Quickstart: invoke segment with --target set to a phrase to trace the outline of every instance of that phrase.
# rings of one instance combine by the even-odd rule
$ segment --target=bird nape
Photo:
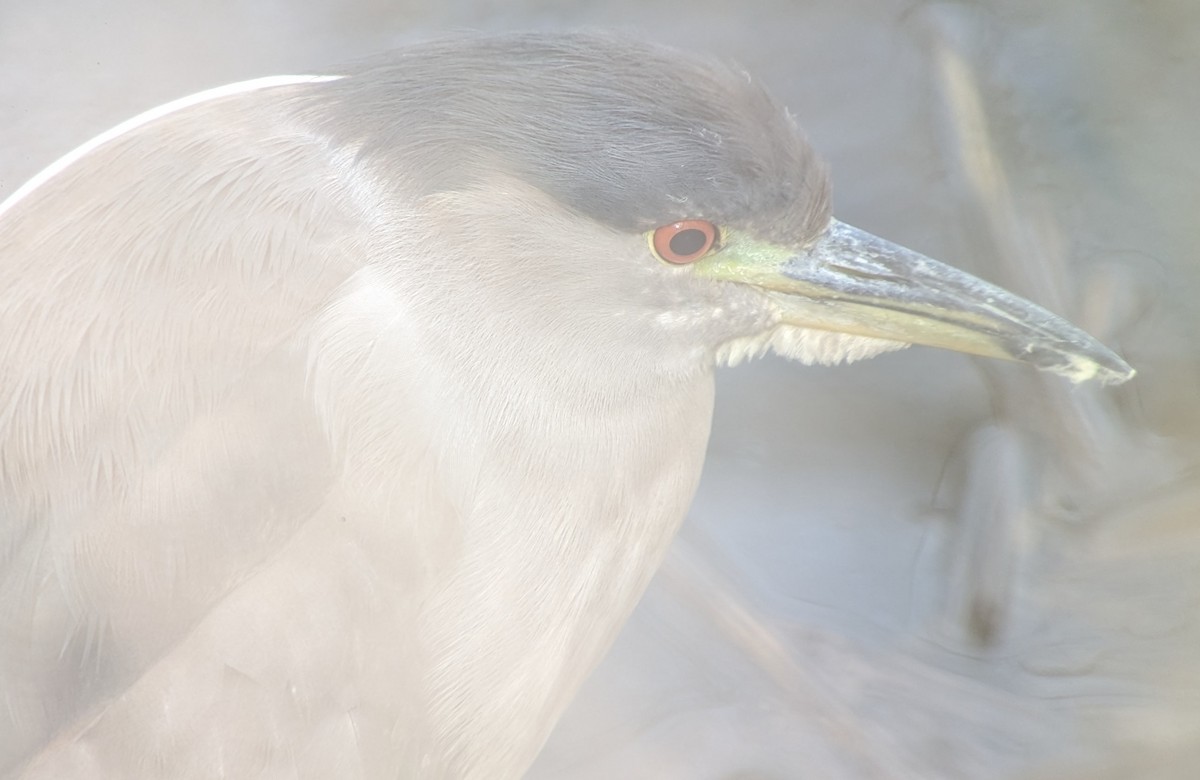
[[[220,88],[161,107],[119,126],[58,161],[0,205],[0,508],[0,775],[7,777],[518,777],[530,763],[579,684],[603,655],[649,581],[687,509],[699,477],[711,418],[714,366],[771,349],[804,362],[838,363],[914,343],[1030,362],[1073,379],[1120,383],[1134,372],[1114,354],[1057,316],[990,284],[831,219],[827,174],[787,112],[738,69],[668,49],[600,34],[524,34],[450,39],[410,47],[328,75],[267,78]]]

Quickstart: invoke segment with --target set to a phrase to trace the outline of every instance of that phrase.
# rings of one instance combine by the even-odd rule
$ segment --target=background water
[[[616,648],[568,713],[531,775],[537,778],[1053,778],[1196,777],[1200,761],[1200,365],[1196,343],[1200,277],[1200,5],[1188,0],[1060,2],[901,2],[890,0],[551,3],[244,0],[160,3],[125,0],[0,1],[0,198],[77,143],[141,110],[205,87],[271,73],[306,72],[449,30],[611,26],[740,61],[787,102],[833,169],[838,217],[1004,284],[1075,320],[1122,353],[1141,373],[1117,390],[1079,389],[1019,367],[918,348],[846,368],[814,369],[770,359],[722,373],[706,475],[686,529]]]

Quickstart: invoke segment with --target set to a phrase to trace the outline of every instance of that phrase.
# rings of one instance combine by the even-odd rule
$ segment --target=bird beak
[[[1078,382],[1096,379],[1105,384],[1126,382],[1136,372],[1121,358],[1080,329],[1040,307],[997,286],[834,219],[819,240],[801,253],[768,251],[762,245],[743,253],[729,245],[714,257],[725,255],[730,259],[719,262],[726,272],[712,274],[754,284],[769,291],[787,324],[944,348],[967,353],[1023,361]],[[734,237],[735,243],[753,241],[745,237]],[[738,263],[737,273],[730,274],[732,261]]]

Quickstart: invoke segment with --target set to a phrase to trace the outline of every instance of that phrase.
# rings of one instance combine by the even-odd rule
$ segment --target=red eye
[[[660,259],[673,264],[688,264],[698,260],[707,254],[714,245],[718,237],[718,228],[710,222],[702,220],[686,220],[662,226],[654,230],[651,239],[652,249]]]

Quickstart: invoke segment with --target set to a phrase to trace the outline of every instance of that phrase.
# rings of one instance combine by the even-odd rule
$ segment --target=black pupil
[[[707,240],[706,234],[700,229],[692,228],[680,231],[669,240],[669,247],[673,253],[680,256],[689,256],[700,252],[704,247]]]

